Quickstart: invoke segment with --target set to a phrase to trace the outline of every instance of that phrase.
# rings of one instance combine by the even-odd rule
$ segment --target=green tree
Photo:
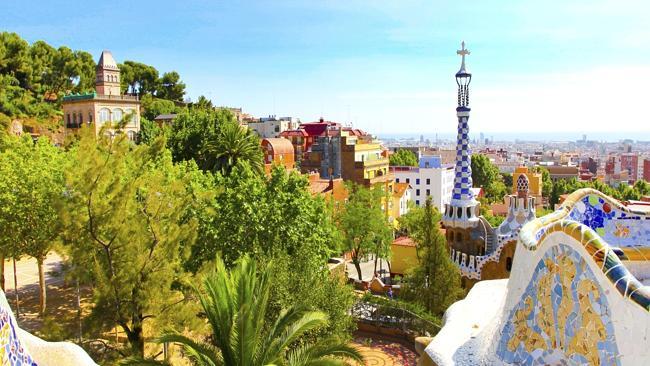
[[[216,141],[220,132],[221,126],[227,122],[234,122],[234,118],[231,112],[223,110],[217,110],[219,111],[192,108],[181,112],[177,115],[169,132],[168,141],[168,146],[172,153],[174,161],[181,161],[194,160],[200,168],[206,170],[210,169],[210,160],[205,155],[205,148],[208,141]]]
[[[155,67],[134,61],[125,61],[124,63],[118,65],[121,72],[121,78],[122,88],[128,93],[141,96],[147,94],[153,95],[158,90],[159,82],[159,72]]]
[[[306,177],[296,173],[287,174],[284,170],[278,167],[272,170],[270,178],[251,172],[248,167],[235,168],[228,177],[217,175],[212,179],[209,174],[197,176],[192,185],[194,200],[203,204],[194,214],[199,223],[198,238],[192,249],[192,253],[186,267],[194,272],[214,261],[214,253],[220,253],[228,266],[247,253],[262,264],[274,260],[277,270],[275,275],[271,301],[272,316],[277,316],[281,309],[293,305],[318,309],[327,313],[331,321],[324,333],[347,336],[353,324],[348,312],[355,298],[351,289],[330,273],[325,264],[330,256],[339,250],[338,232],[323,199],[311,195]]]
[[[345,250],[351,253],[352,261],[355,266],[359,279],[363,280],[360,264],[362,259],[366,256],[373,253],[377,254],[378,250],[384,247],[389,246],[392,238],[392,232],[386,216],[381,207],[382,193],[380,189],[369,189],[362,186],[352,186],[350,189],[351,193],[348,202],[345,207],[338,220],[340,229],[342,233]]]
[[[309,332],[327,324],[328,320],[326,314],[297,307],[291,307],[282,311],[274,321],[267,321],[274,270],[271,263],[264,271],[258,272],[255,262],[245,255],[229,273],[222,260],[218,258],[216,264],[216,270],[205,279],[203,293],[196,290],[211,330],[210,336],[203,343],[178,333],[168,333],[159,338],[159,342],[177,343],[182,346],[184,355],[195,365],[215,366],[220,365],[242,366],[285,365],[293,366],[322,365],[347,365],[346,360],[364,361],[358,350],[333,337],[306,344],[295,345],[296,341]],[[129,364],[140,364],[136,359]]]
[[[46,308],[46,289],[44,269],[44,260],[60,234],[61,228],[57,207],[64,190],[64,173],[65,157],[62,151],[51,144],[47,138],[40,138],[35,145],[30,137],[26,136],[12,143],[10,148],[0,154],[0,185],[5,187],[0,202],[3,206],[1,223],[7,239],[16,242],[8,252],[14,255],[25,254],[32,256],[37,260],[39,279],[39,312],[44,315]],[[15,249],[17,245],[21,249]]]
[[[389,157],[391,167],[392,166],[418,166],[418,161],[417,157],[413,151],[405,149],[399,149]]]
[[[211,100],[207,99],[205,96],[201,95],[198,99],[197,102],[192,104],[192,108],[210,110],[214,109],[214,106]]]
[[[251,167],[254,171],[261,174],[264,170],[263,157],[259,139],[255,133],[250,129],[244,128],[234,121],[227,121],[221,125],[218,133],[214,139],[206,141],[204,146],[203,155],[205,162],[204,167],[210,170],[219,172],[224,175],[228,175],[235,166],[241,166],[241,164],[246,164]]]
[[[162,114],[169,114],[176,113],[180,112],[183,108],[181,107],[177,107],[173,101],[162,99],[155,97],[149,94],[147,94],[141,97],[141,103],[143,110],[142,116],[152,121],[158,116]]]
[[[185,94],[185,84],[180,80],[180,76],[177,72],[173,71],[172,72],[164,73],[160,81],[159,85],[159,89],[156,94],[157,97],[165,99],[172,101],[182,101]]]
[[[102,137],[96,138],[91,130],[85,130],[78,147],[73,152],[73,169],[67,177],[68,198],[62,210],[66,231],[64,235],[73,268],[78,269],[77,277],[91,276],[94,293],[94,303],[90,320],[97,328],[119,326],[126,334],[132,354],[144,356],[144,327],[147,322],[155,329],[169,326],[175,322],[184,321],[182,307],[186,304],[184,295],[177,284],[186,276],[182,270],[183,248],[191,247],[197,227],[194,219],[188,219],[187,210],[192,207],[191,197],[187,193],[186,173],[181,165],[173,165],[170,154],[164,149],[164,139],[159,139],[150,145],[132,145],[123,134],[111,139]]]
[[[511,189],[509,188],[513,186],[513,175],[510,173],[502,173],[501,176],[502,176],[502,180],[507,189]]]
[[[154,142],[158,137],[164,135],[164,128],[159,127],[157,123],[147,119],[147,118],[142,117],[140,121],[140,126],[141,128],[139,132],[138,138],[138,142],[145,144],[150,144]]]
[[[634,190],[638,192],[640,196],[645,196],[650,195],[650,184],[644,180],[639,180],[635,182],[634,187],[633,185]]]
[[[407,218],[401,221],[406,225],[410,236],[417,244],[417,252],[420,264],[410,273],[405,276],[402,291],[402,298],[420,304],[433,314],[439,316],[443,314],[446,309],[463,295],[460,278],[460,272],[449,256],[446,241],[440,230],[440,215],[431,203],[431,199],[427,198],[424,208],[416,208],[406,214]]]
[[[508,189],[504,184],[498,168],[493,164],[491,162],[487,156],[480,154],[476,154],[471,157],[472,179],[474,186],[483,188],[485,197],[489,202],[501,201],[506,194],[508,194]]]

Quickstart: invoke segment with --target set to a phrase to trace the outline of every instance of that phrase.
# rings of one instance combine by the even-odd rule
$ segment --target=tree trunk
[[[81,301],[80,291],[80,287],[78,277],[76,280],[76,303],[77,307],[78,329],[78,341],[79,345],[81,345],[83,340],[82,335],[83,328],[82,327],[82,312],[80,303]]]
[[[375,254],[374,265],[374,272],[372,273],[377,274],[377,266],[378,258],[377,254]]]
[[[39,311],[41,316],[44,316],[46,309],[46,288],[44,272],[44,260],[43,256],[39,256],[37,259],[39,279]]]
[[[5,255],[2,253],[0,253],[0,286],[3,292],[5,292]]]
[[[359,280],[362,281],[362,274],[360,265],[359,260],[359,259],[355,257],[354,256],[352,260],[357,271],[358,277]]]
[[[16,262],[15,258],[11,258],[13,259],[13,265],[14,285],[15,305],[15,310],[17,320],[20,316],[19,297],[17,286],[17,277]]]
[[[128,340],[135,355],[142,357],[144,357],[144,347],[145,343],[144,340],[142,324],[133,324],[129,331],[126,331],[127,337]]]

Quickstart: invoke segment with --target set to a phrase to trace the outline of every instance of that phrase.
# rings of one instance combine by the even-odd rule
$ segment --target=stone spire
[[[457,227],[474,227],[478,222],[478,204],[472,192],[471,150],[469,143],[469,129],[468,120],[470,111],[469,104],[469,86],[472,76],[466,67],[465,58],[471,52],[465,48],[465,43],[461,42],[461,49],[456,53],[462,57],[460,70],[455,75],[458,88],[458,105],[456,109],[458,121],[455,172],[454,185],[451,202],[445,210],[444,222],[446,226]]]
[[[96,91],[98,95],[109,95],[120,96],[120,71],[118,66],[110,51],[104,50],[101,55],[96,68]]]

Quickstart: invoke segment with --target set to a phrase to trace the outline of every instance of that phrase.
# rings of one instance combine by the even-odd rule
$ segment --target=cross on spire
[[[464,69],[465,63],[465,56],[470,54],[470,52],[469,50],[465,48],[465,43],[463,40],[461,43],[461,50],[457,50],[457,54],[462,56],[462,64],[461,69]]]

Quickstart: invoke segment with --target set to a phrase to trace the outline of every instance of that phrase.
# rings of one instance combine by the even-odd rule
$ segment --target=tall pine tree
[[[401,222],[406,227],[410,237],[417,243],[417,253],[419,260],[419,265],[404,278],[404,286],[402,290],[403,299],[421,304],[431,313],[435,315],[442,315],[449,306],[463,295],[460,278],[460,273],[457,267],[450,259],[445,237],[441,233],[439,224],[441,215],[434,208],[430,198],[427,198],[425,208],[413,208]]]

